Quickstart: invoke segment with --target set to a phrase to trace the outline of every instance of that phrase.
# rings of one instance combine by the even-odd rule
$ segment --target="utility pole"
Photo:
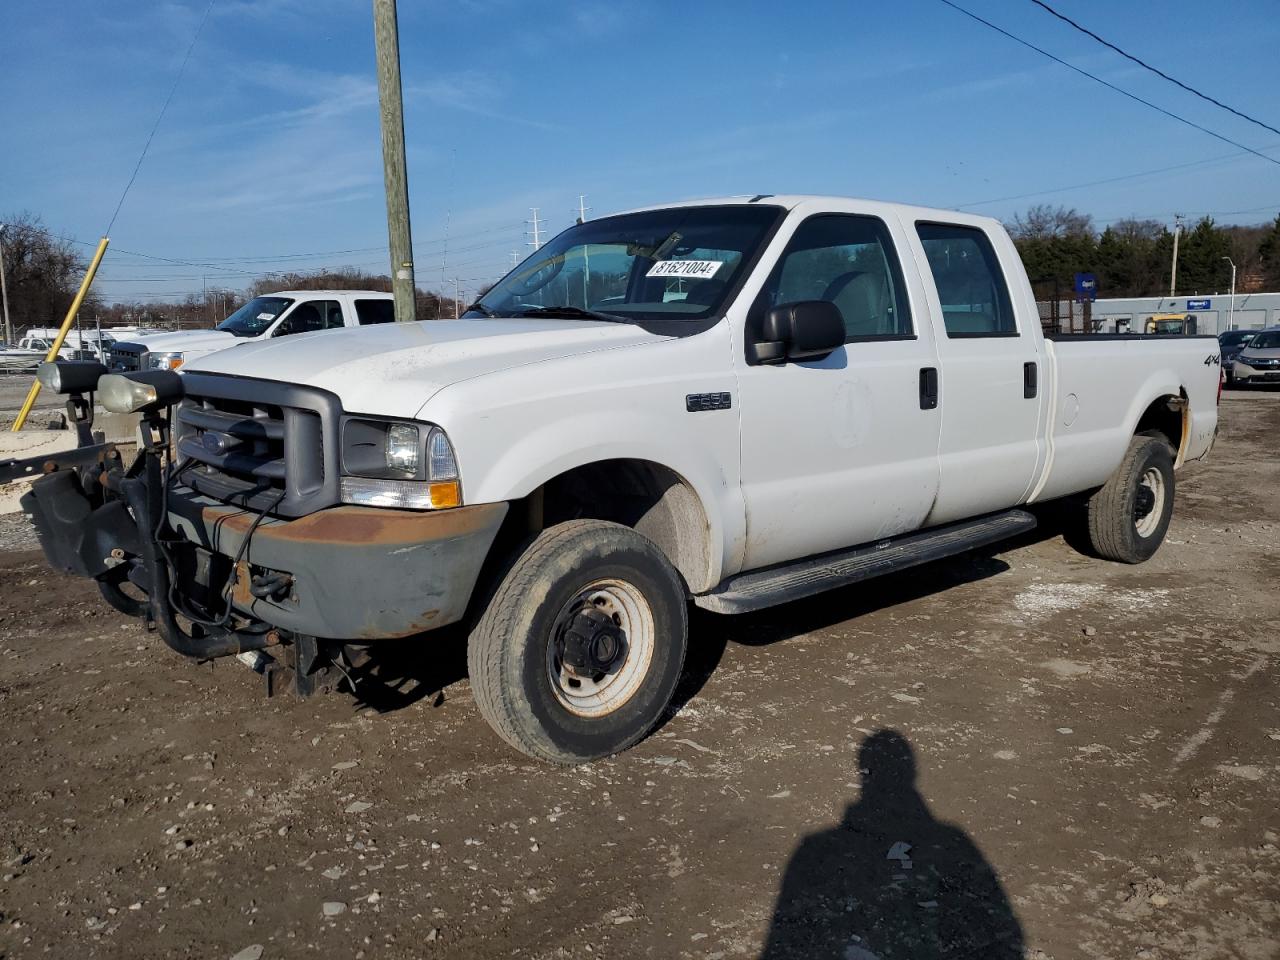
[[[3,307],[3,318],[6,344],[10,346],[14,345],[12,328],[9,311],[7,296],[7,288],[4,270],[4,259],[3,236],[8,224],[0,224],[0,301]]]
[[[1175,227],[1173,235],[1172,263],[1171,272],[1170,293],[1169,295],[1172,300],[1176,295],[1176,279],[1179,239],[1182,222],[1182,216],[1179,214],[1175,214]]]
[[[525,243],[532,246],[534,251],[538,250],[542,244],[540,230],[541,224],[546,223],[545,218],[538,218],[539,208],[531,208],[532,219],[524,222],[531,225],[531,230],[532,240]]]
[[[411,322],[416,319],[414,266],[413,262],[407,180],[407,167],[404,134],[402,87],[401,83],[396,0],[373,0],[374,27],[380,107],[380,118],[390,257],[396,322]]]
[[[1236,286],[1236,266],[1231,258],[1225,256],[1221,258],[1228,262],[1231,268],[1230,300],[1228,326],[1228,330],[1234,329],[1234,309]]]
[[[518,252],[514,250],[509,253],[511,263],[510,264],[512,268],[516,267],[519,264],[520,260]]]
[[[452,281],[455,287],[454,306],[454,318],[455,320],[459,319],[459,302],[460,296],[459,279],[455,277]]]

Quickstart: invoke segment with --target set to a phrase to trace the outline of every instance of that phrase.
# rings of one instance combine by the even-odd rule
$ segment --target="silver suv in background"
[[[1229,383],[1233,382],[1232,364],[1237,356],[1257,332],[1256,330],[1248,330],[1238,329],[1223,332],[1218,335],[1221,354],[1221,364]]]
[[[1280,327],[1272,327],[1255,333],[1236,356],[1229,371],[1229,378],[1233,383],[1243,385],[1258,383],[1280,383]]]

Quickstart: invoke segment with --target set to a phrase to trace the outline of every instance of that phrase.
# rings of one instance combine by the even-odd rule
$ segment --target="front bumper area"
[[[1253,365],[1236,357],[1231,369],[1231,376],[1238,383],[1269,383],[1280,382],[1280,361],[1261,363]]]
[[[213,577],[215,583],[177,583],[180,591],[217,588],[216,562],[229,566],[238,553],[242,554],[231,596],[235,609],[246,616],[292,632],[344,640],[368,640],[403,637],[457,622],[464,615],[480,570],[508,509],[505,502],[426,512],[354,506],[336,506],[295,519],[266,518],[253,530],[248,546],[240,550],[259,514],[205,497],[185,487],[175,487],[168,498],[168,524],[196,554],[190,568],[195,579]],[[251,585],[273,578],[287,585],[267,596],[254,596]]]

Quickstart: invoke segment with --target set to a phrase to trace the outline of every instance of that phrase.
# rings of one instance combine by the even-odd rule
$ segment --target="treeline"
[[[1095,274],[1099,298],[1167,295],[1169,290],[1174,237],[1167,225],[1148,219],[1117,220],[1099,233],[1090,216],[1071,208],[1039,205],[1014,218],[1008,225],[1039,300],[1071,297],[1075,272]],[[1226,292],[1231,284],[1231,261],[1235,262],[1237,291],[1280,290],[1280,215],[1272,224],[1259,226],[1219,226],[1208,216],[1184,228],[1179,238],[1176,293],[1186,295]]]
[[[267,275],[253,280],[245,290],[211,289],[201,294],[188,294],[185,298],[171,302],[119,302],[100,307],[94,315],[100,317],[104,326],[130,325],[144,327],[193,328],[214,326],[255,296],[287,290],[365,290],[392,291],[389,275],[370,273],[348,267]],[[416,314],[421,319],[453,318],[455,305],[453,298],[418,287],[416,291]],[[458,304],[458,313],[464,312],[467,304]]]

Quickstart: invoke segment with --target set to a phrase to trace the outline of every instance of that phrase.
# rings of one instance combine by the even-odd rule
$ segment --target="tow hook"
[[[609,673],[624,656],[626,647],[625,634],[608,615],[592,606],[587,606],[580,610],[566,626],[560,638],[562,660],[577,676],[594,677]]]
[[[268,599],[279,602],[287,595],[293,584],[294,580],[292,576],[288,574],[275,572],[252,575],[249,591],[252,596],[258,599]]]

